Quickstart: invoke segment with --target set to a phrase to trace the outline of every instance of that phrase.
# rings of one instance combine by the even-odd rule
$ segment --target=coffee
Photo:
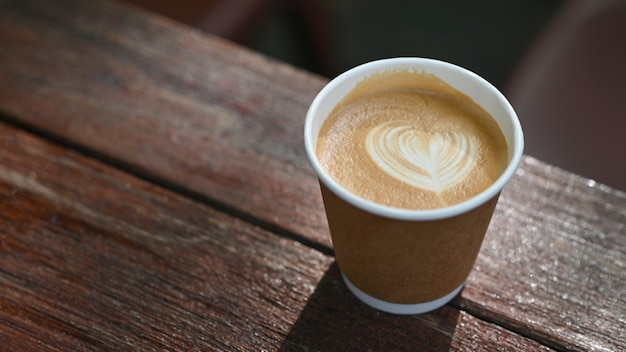
[[[389,207],[421,210],[440,208],[460,203],[480,193],[492,184],[506,168],[508,151],[504,135],[491,115],[465,95],[431,74],[409,70],[397,70],[373,74],[362,81],[336,105],[322,125],[317,142],[316,153],[322,165],[336,182],[352,193],[366,199]]]
[[[396,314],[418,314],[441,307],[457,295],[472,269],[502,189],[511,179],[523,156],[523,133],[515,112],[506,99],[497,89],[475,74],[458,66],[437,60],[421,58],[393,58],[370,62],[346,71],[327,84],[314,99],[307,113],[304,128],[304,142],[306,155],[319,180],[336,260],[348,289],[363,302],[377,309]]]

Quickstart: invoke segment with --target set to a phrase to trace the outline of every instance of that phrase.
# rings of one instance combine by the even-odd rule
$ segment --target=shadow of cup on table
[[[279,351],[420,351],[448,351],[453,340],[460,312],[448,305],[429,313],[418,315],[395,315],[376,310],[361,302],[348,290],[343,281],[337,265],[335,261],[328,269],[292,327]]]

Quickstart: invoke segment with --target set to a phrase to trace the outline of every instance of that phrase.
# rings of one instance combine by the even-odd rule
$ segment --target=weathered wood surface
[[[159,184],[326,253],[332,253],[317,183],[305,160],[302,145],[302,125],[307,106],[326,81],[256,55],[235,45],[201,34],[158,17],[132,12],[113,3],[94,1],[0,1],[0,48],[0,79],[0,111],[11,122],[74,147]],[[478,317],[560,349],[585,350],[617,350],[626,348],[626,227],[626,195],[549,166],[527,157],[517,175],[505,190],[473,274],[461,296],[453,304]]]
[[[231,43],[208,37],[199,32],[159,19],[147,18],[102,1],[4,1],[0,2],[0,86],[8,88],[0,91],[0,100],[4,112],[24,123],[57,137],[96,152],[143,175],[208,199],[221,206],[294,233],[302,233],[320,243],[330,246],[322,212],[316,211],[321,197],[302,152],[303,110],[326,81],[253,54]]]
[[[0,346],[2,351],[55,350],[66,351],[89,350],[227,350],[278,349],[333,258],[312,249],[269,233],[243,221],[142,181],[68,150],[0,125]]]
[[[432,350],[514,349],[550,350],[539,343],[450,307],[419,317],[396,317],[366,308],[346,290],[332,257],[125,173],[75,152],[0,123],[0,345],[3,351],[44,350],[64,351],[87,350],[330,350],[353,351],[389,349],[396,351]]]
[[[618,351],[626,349],[626,194],[527,157],[517,175],[503,193],[473,272],[460,299],[455,302],[460,308],[562,350],[582,350]]]

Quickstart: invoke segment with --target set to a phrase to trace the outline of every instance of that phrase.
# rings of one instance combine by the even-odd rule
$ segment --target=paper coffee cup
[[[420,58],[395,58],[375,61],[358,66],[336,77],[319,92],[307,112],[304,133],[305,146],[308,159],[319,179],[336,258],[344,280],[351,292],[366,304],[383,311],[398,314],[418,314],[433,310],[446,304],[459,293],[474,264],[501,191],[519,166],[523,152],[523,133],[517,116],[507,99],[492,85],[477,75],[461,67],[437,60]],[[410,210],[380,205],[350,193],[333,179],[320,163],[316,154],[317,139],[323,122],[336,105],[361,81],[372,74],[392,69],[405,69],[421,71],[434,75],[467,96],[491,114],[505,137],[508,147],[508,164],[501,176],[481,193],[463,202],[443,208],[426,210]]]

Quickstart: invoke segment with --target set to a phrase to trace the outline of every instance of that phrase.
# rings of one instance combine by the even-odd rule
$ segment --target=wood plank
[[[532,337],[560,350],[577,351],[618,351],[626,348],[626,193],[602,185],[527,157],[517,175],[503,193],[474,270],[465,289],[455,305],[485,319]]]
[[[242,221],[139,180],[68,150],[41,141],[0,125],[0,340],[4,350],[65,350],[164,350],[228,350],[277,349],[333,258],[292,241],[278,237]]]
[[[44,2],[3,0],[0,22],[0,46],[12,49],[0,52],[0,86],[12,88],[0,90],[0,109],[15,121],[95,153],[129,170],[234,213],[278,231],[282,229],[322,246],[330,246],[317,183],[305,161],[301,143],[301,128],[307,105],[325,81],[259,56],[228,43],[176,25],[161,18],[128,13],[116,5],[103,2],[64,2],[69,11],[62,12]],[[555,346],[571,347],[576,344],[591,349],[624,348],[625,315],[624,282],[626,208],[623,193],[600,186],[589,187],[586,180],[546,165],[528,157],[517,176],[505,191],[475,270],[456,305],[474,314]]]
[[[343,285],[332,257],[261,229],[241,220],[141,180],[68,149],[50,143],[0,123],[0,339],[4,350],[66,351],[71,350],[312,350],[317,349],[350,351],[371,350],[385,345],[397,351],[430,350],[473,350],[477,345],[490,349],[550,350],[539,343],[449,307],[418,317],[398,317],[380,313],[358,302]]]
[[[257,55],[231,43],[207,35],[156,16],[144,16],[108,1],[19,1],[2,0],[0,4],[0,75],[0,87],[11,87],[0,91],[0,111],[21,123],[97,153],[142,175],[196,195],[234,212],[246,215],[270,226],[305,235],[326,246],[330,245],[323,213],[310,211],[320,203],[319,187],[305,158],[302,140],[304,112],[325,80]]]

